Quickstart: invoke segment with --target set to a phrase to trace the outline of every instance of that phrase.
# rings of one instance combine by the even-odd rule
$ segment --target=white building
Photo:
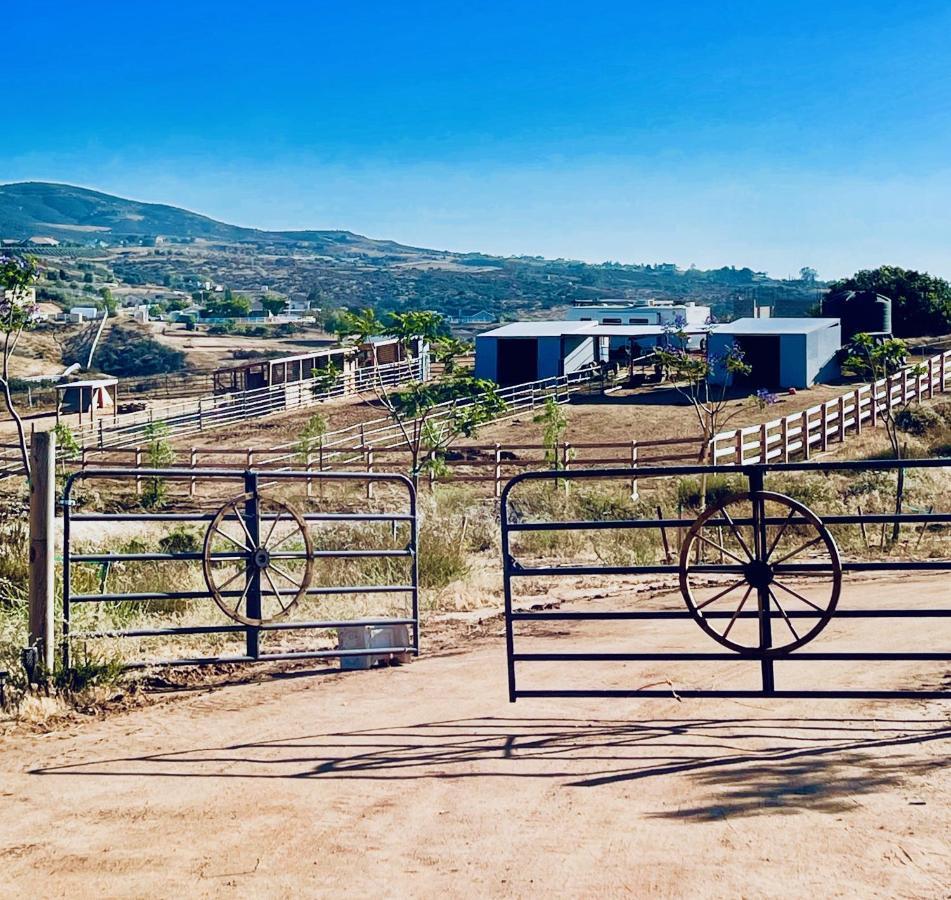
[[[616,300],[606,300],[591,304],[576,304],[568,313],[568,321],[594,321],[604,325],[646,325],[666,327],[679,325],[688,330],[700,329],[711,322],[711,307],[692,302],[680,303],[670,300],[633,301],[620,299]],[[690,340],[690,348],[699,349],[701,339],[699,335]]]

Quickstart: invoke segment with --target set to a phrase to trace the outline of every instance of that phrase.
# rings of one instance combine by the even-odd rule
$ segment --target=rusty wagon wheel
[[[244,493],[223,504],[206,531],[203,554],[203,569],[208,590],[220,609],[232,619],[242,624],[254,626],[266,625],[286,617],[306,594],[312,580],[314,564],[313,545],[306,523],[299,513],[283,501],[262,494]]]
[[[740,653],[756,652],[771,656],[792,652],[816,637],[832,617],[840,595],[842,567],[835,542],[822,521],[810,508],[782,494],[762,490],[730,496],[704,511],[690,527],[683,544],[680,561],[680,587],[688,609],[702,629],[717,642]]]

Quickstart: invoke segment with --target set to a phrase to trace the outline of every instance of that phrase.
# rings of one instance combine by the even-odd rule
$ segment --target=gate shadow
[[[146,755],[92,760],[32,770],[31,774],[45,776],[371,780],[530,778],[560,781],[562,787],[593,788],[665,776],[687,776],[716,796],[709,803],[656,815],[700,820],[770,811],[796,812],[801,808],[833,813],[853,808],[856,794],[878,792],[939,770],[948,764],[947,754],[923,754],[922,745],[951,740],[951,724],[945,719],[865,719],[841,718],[668,719],[640,722],[560,718],[532,719],[487,717],[318,734]]]

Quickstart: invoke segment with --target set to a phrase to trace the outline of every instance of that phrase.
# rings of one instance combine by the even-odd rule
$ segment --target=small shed
[[[98,416],[105,414],[116,416],[117,412],[118,379],[106,377],[62,383],[56,386],[57,396],[57,422],[59,422],[61,414],[78,414],[81,425],[84,413],[89,416],[89,421],[94,422]]]
[[[600,343],[591,332],[592,323],[561,321],[529,321],[507,324],[476,337],[476,351],[475,372],[476,377],[492,380],[503,386],[521,384],[572,373],[584,368],[599,360]]]
[[[708,333],[707,352],[711,362],[711,383],[720,384],[726,382],[738,387],[758,388],[803,388],[832,380],[839,375],[837,355],[841,345],[840,319],[832,318],[749,318],[716,326]],[[743,352],[745,360],[751,368],[749,375],[732,377],[716,361],[727,353],[732,345],[737,345]]]

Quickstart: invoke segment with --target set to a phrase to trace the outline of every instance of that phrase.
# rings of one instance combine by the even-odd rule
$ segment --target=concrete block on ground
[[[405,625],[364,626],[346,626],[338,629],[338,650],[371,650],[375,648],[407,647],[411,646],[409,627]],[[406,664],[412,660],[412,652],[370,654],[358,656],[346,656],[340,658],[340,668],[344,670],[354,670],[369,669],[378,665]]]

